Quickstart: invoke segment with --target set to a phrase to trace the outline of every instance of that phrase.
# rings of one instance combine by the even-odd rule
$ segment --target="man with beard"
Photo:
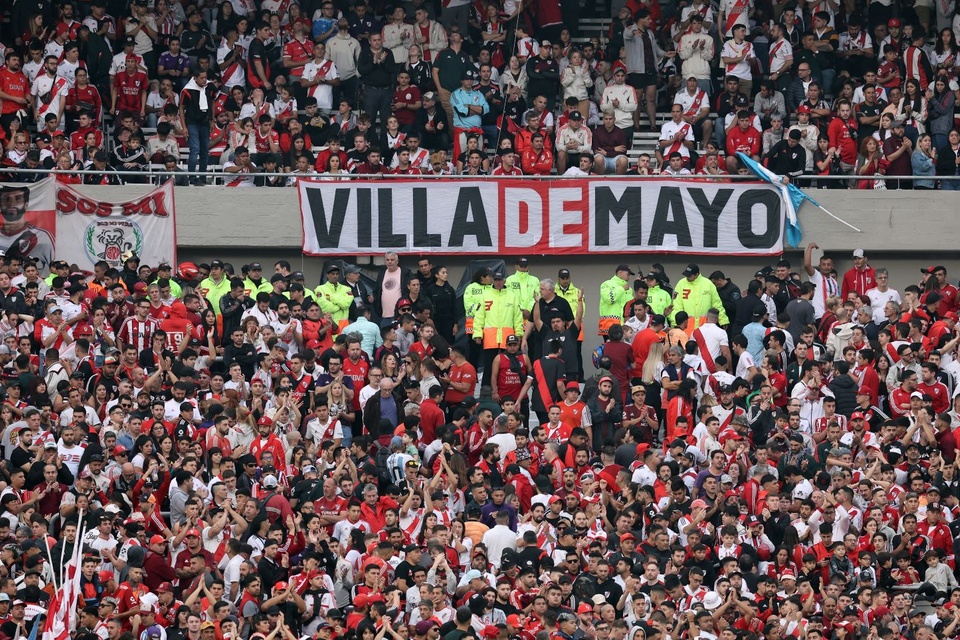
[[[32,257],[41,271],[49,265],[53,255],[54,241],[48,231],[28,224],[26,218],[30,197],[30,189],[26,187],[16,187],[2,186],[0,190],[0,215],[2,215],[2,227],[0,227],[0,249],[8,256]]]
[[[289,355],[295,353],[303,346],[302,326],[299,320],[292,317],[290,311],[290,304],[285,301],[281,301],[278,306],[277,311],[277,320],[271,323],[281,343]]]

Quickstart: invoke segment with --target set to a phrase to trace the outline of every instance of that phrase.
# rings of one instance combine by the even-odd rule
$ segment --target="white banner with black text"
[[[298,185],[303,231],[303,253],[318,256],[379,254],[387,251],[444,254],[464,253],[489,255],[660,252],[721,255],[770,255],[782,252],[785,210],[780,192],[770,185],[758,183],[721,183],[693,178],[681,180],[605,180],[601,178],[575,178],[552,180],[359,180],[337,181],[300,180]]]

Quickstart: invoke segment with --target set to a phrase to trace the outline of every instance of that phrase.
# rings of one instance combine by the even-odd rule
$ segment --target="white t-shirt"
[[[889,288],[884,292],[880,292],[877,288],[873,288],[865,292],[871,302],[872,314],[874,322],[878,324],[885,320],[884,311],[885,305],[889,302],[901,303],[901,297],[898,291]]]
[[[739,62],[725,65],[725,74],[737,77],[743,81],[752,81],[752,74],[749,61],[756,58],[752,44],[748,40],[738,44],[732,38],[724,44],[721,54],[721,58],[726,57],[731,58],[745,55],[745,58]]]
[[[317,77],[328,80],[338,79],[340,77],[336,67],[332,60],[324,60],[319,64],[312,60],[303,67],[302,79],[310,81]],[[317,99],[318,108],[329,110],[333,109],[333,86],[329,84],[319,84],[309,88],[309,94]]]
[[[756,367],[756,364],[751,354],[745,350],[739,356],[736,372],[736,376],[740,378],[747,379],[747,376],[751,367]]]
[[[693,127],[687,123],[682,121],[676,124],[672,119],[663,124],[661,129],[660,140],[668,140],[678,133],[684,133],[680,141],[675,141],[670,145],[662,149],[663,156],[667,157],[674,152],[678,152],[685,158],[689,158],[689,148],[683,142],[694,142]]]

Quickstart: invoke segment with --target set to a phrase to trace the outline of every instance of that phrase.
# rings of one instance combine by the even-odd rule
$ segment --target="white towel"
[[[206,112],[209,108],[207,95],[204,87],[200,87],[196,82],[195,78],[191,78],[187,85],[185,87],[186,90],[197,90],[199,93],[199,107],[201,111]]]

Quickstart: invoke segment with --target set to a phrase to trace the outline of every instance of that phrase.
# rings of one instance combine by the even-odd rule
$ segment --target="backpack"
[[[599,368],[599,361],[603,355],[604,347],[605,343],[602,343],[592,351],[592,361],[594,368]]]

